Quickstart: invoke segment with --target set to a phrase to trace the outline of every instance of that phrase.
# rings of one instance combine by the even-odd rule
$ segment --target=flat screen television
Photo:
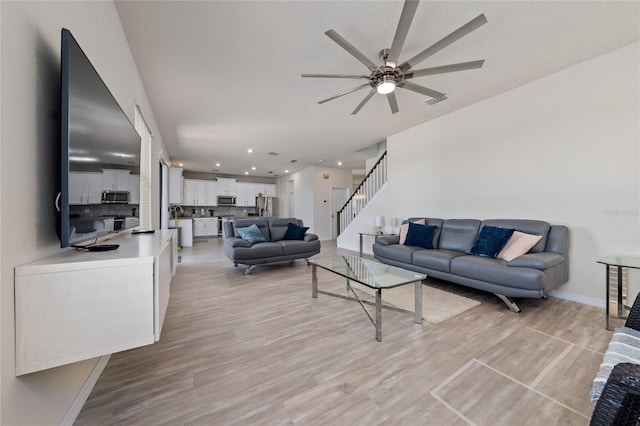
[[[63,27],[61,37],[61,187],[58,208],[60,213],[59,234],[62,248],[82,244],[87,246],[102,236],[138,225],[139,205],[141,139],[134,127],[70,32]]]

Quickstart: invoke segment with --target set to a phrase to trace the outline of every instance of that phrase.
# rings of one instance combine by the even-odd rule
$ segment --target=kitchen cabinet
[[[205,193],[204,182],[201,180],[184,179],[183,191],[183,204],[187,206],[195,206],[204,205]]]
[[[129,204],[140,204],[140,175],[132,174],[129,177],[129,190],[130,194],[129,199]]]
[[[236,178],[217,178],[217,195],[226,195],[235,196],[237,187]]]
[[[150,344],[159,340],[170,295],[170,287],[177,263],[177,233],[173,230],[156,230],[155,234],[127,235],[115,238],[111,242],[119,244],[118,250],[98,253],[70,250],[15,268],[15,332],[16,338],[15,375],[22,375]]]
[[[103,169],[102,180],[103,190],[129,191],[129,180],[130,172],[129,170],[113,169]]]
[[[240,207],[255,206],[256,187],[256,183],[237,182],[236,187],[236,206]]]
[[[184,191],[183,204],[187,206],[217,206],[217,182],[208,180],[184,179]]]
[[[201,217],[193,219],[193,237],[203,237],[218,236],[218,219],[213,217]]]
[[[183,204],[183,168],[173,168],[169,168],[169,204]]]
[[[264,197],[275,197],[277,196],[276,191],[276,184],[263,184],[262,187],[262,192]]]
[[[79,205],[94,204],[100,204],[103,188],[102,177],[103,179],[102,173],[93,173],[71,172],[69,174],[69,204]]]

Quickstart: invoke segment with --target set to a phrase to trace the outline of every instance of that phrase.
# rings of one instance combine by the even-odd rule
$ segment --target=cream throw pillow
[[[510,261],[524,254],[525,254],[541,240],[542,236],[529,234],[517,231],[514,232],[503,248],[496,257],[506,261]]]
[[[406,223],[400,226],[400,235],[399,244],[404,245],[408,231],[409,225],[410,224]],[[426,223],[425,219],[421,219],[414,222],[413,223],[422,225],[426,225]]]

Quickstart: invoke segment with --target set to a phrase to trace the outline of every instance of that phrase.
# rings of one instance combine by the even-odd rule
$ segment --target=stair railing
[[[380,157],[359,185],[354,191],[343,207],[337,213],[337,235],[340,235],[353,220],[364,208],[373,197],[387,181],[387,152],[385,151]]]

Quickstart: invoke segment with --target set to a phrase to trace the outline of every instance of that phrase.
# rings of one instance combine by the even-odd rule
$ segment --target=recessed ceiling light
[[[342,162],[340,161],[338,161],[337,164],[338,166],[342,166]]]
[[[290,160],[289,163],[295,163],[299,160],[297,160],[293,159],[295,160]]]
[[[183,163],[179,163],[179,167],[183,167]]]
[[[245,175],[249,175],[249,172],[247,171],[244,172]]]
[[[220,167],[222,165],[220,163],[216,163],[215,165],[216,167]]]
[[[257,169],[255,168],[257,167],[253,166],[250,168],[255,171]]]
[[[250,149],[247,149],[248,154],[249,153],[253,153],[254,152],[253,149],[249,148]]]
[[[286,170],[283,172],[288,173],[289,173],[289,170]]]
[[[268,152],[267,155],[276,156],[280,155],[279,153],[275,152]]]
[[[269,174],[273,174],[275,172],[271,171],[266,172]]]
[[[319,162],[323,162],[326,160],[322,159],[319,159]]]

